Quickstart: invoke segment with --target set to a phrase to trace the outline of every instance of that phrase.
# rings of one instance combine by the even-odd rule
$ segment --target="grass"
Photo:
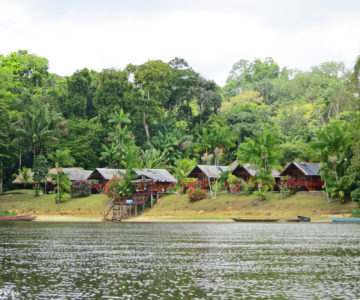
[[[303,215],[319,219],[326,219],[330,215],[348,215],[352,209],[356,207],[356,203],[343,203],[335,202],[328,204],[325,195],[317,193],[302,192],[287,198],[282,198],[279,193],[270,193],[267,200],[262,201],[253,195],[236,195],[224,193],[220,193],[215,200],[208,198],[192,203],[187,200],[187,195],[175,194],[159,199],[158,203],[150,210],[145,213],[146,216],[155,216],[188,219],[196,218],[199,219],[219,219],[237,217],[255,218],[260,217],[269,217],[295,218],[299,215]]]
[[[105,195],[99,194],[95,194],[88,197],[76,198],[72,198],[63,203],[59,204],[55,203],[55,194],[41,195],[35,198],[33,190],[15,190],[4,193],[4,195],[0,195],[0,210],[14,211],[18,213],[31,213],[41,215],[66,215],[89,216],[98,216],[102,215],[106,205],[109,200]]]
[[[157,204],[153,208],[146,211],[143,215],[165,219],[207,219],[211,220],[222,219],[227,219],[236,217],[257,218],[263,217],[272,218],[295,218],[299,215],[303,215],[317,219],[327,219],[332,215],[348,215],[352,209],[357,207],[356,203],[343,203],[335,202],[328,204],[325,195],[316,193],[302,192],[288,198],[281,198],[280,193],[270,193],[267,200],[262,201],[253,195],[234,195],[223,192],[218,195],[217,199],[212,200],[208,194],[208,198],[192,203],[187,200],[187,195],[177,194],[170,195],[159,199]],[[31,213],[39,215],[62,215],[81,216],[85,217],[90,216],[102,216],[105,208],[109,200],[105,195],[99,194],[81,198],[73,198],[64,203],[56,204],[54,194],[46,195],[35,197],[33,190],[12,190],[0,196],[0,210],[12,211],[19,214],[26,213]]]

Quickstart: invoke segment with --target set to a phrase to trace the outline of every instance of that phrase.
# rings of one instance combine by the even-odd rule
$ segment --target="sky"
[[[195,71],[223,86],[233,64],[241,59],[253,60],[257,58],[264,59],[270,56],[282,67],[307,71],[312,66],[329,61],[343,61],[348,68],[352,68],[357,56],[360,56],[360,0],[354,0],[208,0],[55,0],[0,0],[0,54],[6,55],[19,49],[26,49],[39,56],[46,57],[49,61],[49,71],[64,76],[73,74],[76,70],[86,68],[98,71],[107,68],[124,69],[128,63],[141,64],[149,60],[158,59],[167,62],[176,57],[185,59]]]

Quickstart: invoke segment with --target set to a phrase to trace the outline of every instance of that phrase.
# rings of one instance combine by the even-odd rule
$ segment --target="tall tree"
[[[45,191],[46,189],[46,178],[49,170],[48,163],[47,159],[42,155],[40,155],[35,158],[33,165],[32,172],[34,173],[33,175],[33,179],[35,182],[35,197],[39,196],[40,185],[43,181],[45,185]]]
[[[141,115],[148,145],[150,142],[150,132],[149,127],[162,112],[162,107],[168,100],[170,95],[170,91],[168,88],[168,82],[172,72],[169,65],[159,60],[150,60],[147,62],[134,68],[133,74],[135,87],[140,90],[141,96],[137,98],[137,109],[141,114]],[[132,67],[129,66],[128,69]]]
[[[5,163],[11,158],[11,152],[9,135],[10,121],[8,107],[5,102],[4,100],[0,99],[0,194],[4,193],[3,192],[3,183],[4,171],[3,173]]]

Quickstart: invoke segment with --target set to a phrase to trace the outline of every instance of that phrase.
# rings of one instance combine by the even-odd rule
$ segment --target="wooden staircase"
[[[133,216],[137,216],[137,206],[133,204],[126,204],[119,202],[114,202],[112,199],[107,206],[104,212],[104,220],[115,221],[120,221],[123,219],[125,219]]]
[[[127,200],[132,200],[131,204],[126,203],[126,201],[118,201],[113,199],[109,202],[104,211],[104,220],[113,221],[120,221],[127,218],[134,217],[138,215],[138,205],[142,205],[142,210],[144,210],[146,202],[151,198],[151,208],[153,205],[153,198],[151,194],[139,194],[134,196]]]

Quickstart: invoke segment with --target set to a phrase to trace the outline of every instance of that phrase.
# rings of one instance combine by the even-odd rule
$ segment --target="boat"
[[[231,220],[234,220],[236,222],[277,222],[280,220],[278,219],[244,219],[234,218]]]
[[[35,216],[29,214],[27,215],[8,216],[0,216],[0,221],[31,221],[35,219],[36,219],[37,216]]]
[[[329,218],[334,222],[343,222],[360,223],[360,218]]]
[[[302,222],[309,222],[312,220],[308,217],[300,216],[298,216],[298,219]]]
[[[298,218],[294,219],[286,219],[286,222],[300,222],[300,219]]]

